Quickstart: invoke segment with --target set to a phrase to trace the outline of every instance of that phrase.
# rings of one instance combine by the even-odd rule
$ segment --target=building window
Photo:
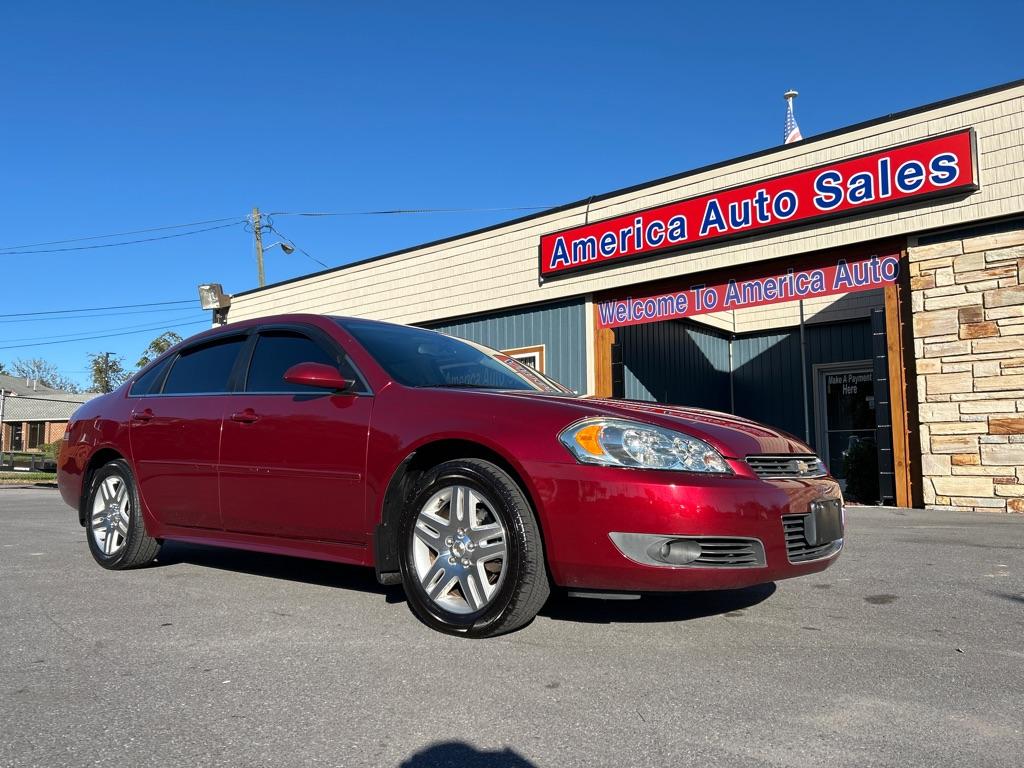
[[[28,426],[28,435],[27,450],[34,450],[38,449],[45,445],[46,429],[46,422],[31,422]]]
[[[532,367],[541,373],[545,373],[545,349],[544,345],[534,346],[502,350],[502,352],[512,358]]]

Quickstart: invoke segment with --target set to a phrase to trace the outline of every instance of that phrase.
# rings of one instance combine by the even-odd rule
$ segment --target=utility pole
[[[6,391],[0,387],[0,467],[2,467],[3,461],[4,439],[4,425],[3,420],[6,395]]]
[[[263,255],[263,248],[261,226],[261,216],[258,207],[252,207],[251,224],[253,229],[258,273],[258,283],[259,287],[265,287],[265,277]]]

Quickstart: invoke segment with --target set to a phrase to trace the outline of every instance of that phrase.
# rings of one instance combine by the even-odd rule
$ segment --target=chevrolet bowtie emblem
[[[809,465],[805,461],[797,460],[793,462],[795,469],[800,475],[807,474],[809,469]]]

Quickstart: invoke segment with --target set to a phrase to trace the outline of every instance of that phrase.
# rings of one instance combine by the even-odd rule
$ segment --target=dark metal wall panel
[[[803,437],[805,431],[801,408],[803,396],[800,378],[800,338],[798,329],[762,333],[740,337],[733,341],[733,382],[736,414],[781,428],[795,435]]]
[[[586,359],[586,337],[585,302],[571,301],[511,311],[450,323],[428,324],[430,328],[458,337],[467,339],[497,349],[509,349],[545,345],[545,372],[571,389],[585,393],[587,386]]]
[[[746,335],[736,338],[733,343],[733,382],[737,414],[783,429],[801,438],[805,436],[805,424],[802,406],[803,393],[800,378],[801,361],[799,328],[791,328],[780,331]],[[813,397],[815,383],[812,377],[813,365],[873,359],[871,321],[865,319],[833,324],[809,325],[805,327],[807,367],[803,374],[807,377],[808,405],[807,418],[810,425],[810,442],[813,447],[817,439],[814,428]]]
[[[616,346],[620,348],[625,398],[664,402],[729,411],[729,342],[727,334],[686,321],[667,321],[616,328]]]

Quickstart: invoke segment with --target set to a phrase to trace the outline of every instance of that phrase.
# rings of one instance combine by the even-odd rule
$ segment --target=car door
[[[365,544],[364,493],[368,431],[374,401],[362,378],[336,341],[317,329],[304,326],[264,327],[251,339],[247,349],[249,358],[241,380],[241,391],[231,396],[222,431],[220,475],[222,517],[227,530],[247,533]],[[323,363],[337,368],[347,378],[358,381],[353,393],[341,394],[284,382],[284,372],[301,362]]]
[[[153,371],[140,377],[129,396],[133,401],[131,412],[130,441],[140,495],[151,512],[163,523],[178,526],[214,529],[221,528],[218,479],[221,421],[237,358],[245,346],[247,335],[243,333],[206,340],[184,349],[166,362],[166,368],[145,386],[141,386]]]

